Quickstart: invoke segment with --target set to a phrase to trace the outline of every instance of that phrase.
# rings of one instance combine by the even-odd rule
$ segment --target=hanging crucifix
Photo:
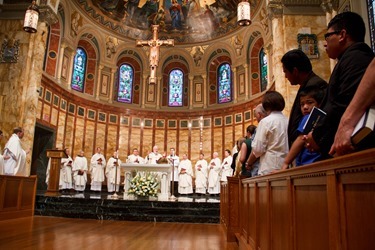
[[[150,48],[149,62],[150,64],[150,73],[149,84],[156,84],[156,69],[158,65],[159,61],[160,51],[160,46],[164,45],[169,46],[174,46],[174,41],[173,39],[161,40],[158,39],[158,31],[159,25],[152,25],[153,37],[151,40],[136,40],[136,46],[147,46],[147,44]]]

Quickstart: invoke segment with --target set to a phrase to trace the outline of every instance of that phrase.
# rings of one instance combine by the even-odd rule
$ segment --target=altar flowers
[[[154,173],[146,172],[148,173],[142,172],[136,172],[136,174],[133,178],[130,183],[130,187],[128,191],[131,194],[144,197],[152,196],[156,197],[158,193],[158,185],[157,175]]]

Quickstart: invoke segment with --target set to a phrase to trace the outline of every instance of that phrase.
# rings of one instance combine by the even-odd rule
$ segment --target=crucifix
[[[153,37],[151,40],[136,40],[136,46],[149,46],[150,48],[149,60],[150,66],[150,73],[149,84],[156,84],[156,69],[158,65],[159,62],[160,46],[164,45],[169,46],[174,46],[174,41],[173,39],[161,40],[158,39],[158,31],[159,25],[152,25]]]

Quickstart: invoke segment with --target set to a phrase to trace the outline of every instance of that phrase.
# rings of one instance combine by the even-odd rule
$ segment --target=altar
[[[170,191],[170,186],[172,166],[169,164],[139,164],[127,163],[123,163],[119,166],[124,169],[124,197],[129,195],[128,191],[130,187],[131,179],[132,181],[134,171],[144,172],[157,173],[159,181],[160,189],[160,193],[158,193],[158,200],[167,200],[170,195],[169,189]]]

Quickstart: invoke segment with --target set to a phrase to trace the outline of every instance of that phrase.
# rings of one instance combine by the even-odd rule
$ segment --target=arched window
[[[183,105],[183,75],[184,77],[182,70],[178,69],[175,69],[170,72],[169,77],[169,91],[168,102],[168,106],[177,107],[179,107]]]
[[[232,88],[231,71],[231,67],[228,63],[224,63],[218,67],[218,73],[217,71],[218,81],[217,79],[218,85],[218,103],[227,103],[231,101],[232,101]]]
[[[263,47],[260,51],[259,56],[260,74],[260,87],[261,91],[265,91],[267,87],[268,81],[268,72],[267,65],[268,67],[267,57],[264,51],[264,49]]]
[[[87,59],[87,55],[84,49],[80,48],[77,48],[75,57],[74,58],[73,71],[71,83],[71,88],[78,91],[83,92],[84,86],[86,69]]]
[[[126,64],[122,64],[119,68],[119,76],[117,101],[120,102],[128,103],[132,103],[132,95],[134,76],[134,71],[132,67],[130,65]]]

